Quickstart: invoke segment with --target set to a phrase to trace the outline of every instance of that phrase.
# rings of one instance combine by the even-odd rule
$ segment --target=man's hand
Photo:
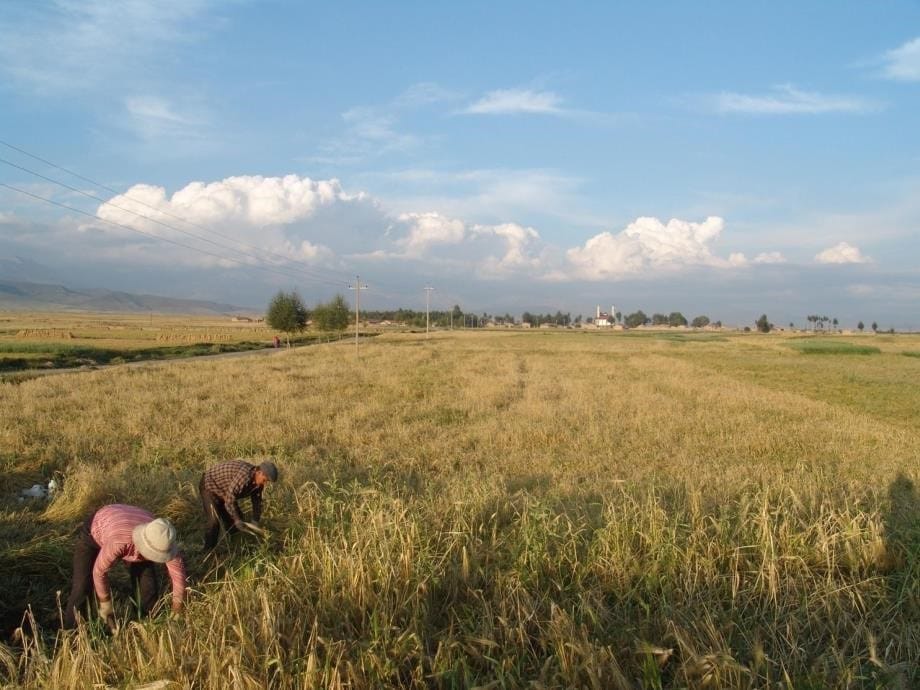
[[[100,600],[98,606],[98,612],[100,617],[109,629],[113,632],[117,632],[117,623],[115,619],[113,606],[111,598],[106,600]]]
[[[242,529],[247,532],[256,536],[263,537],[267,536],[265,531],[256,523],[248,522],[242,522]]]

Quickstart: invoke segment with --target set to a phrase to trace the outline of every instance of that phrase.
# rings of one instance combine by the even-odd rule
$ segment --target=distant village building
[[[616,313],[615,306],[612,305],[610,312],[602,312],[600,306],[597,304],[596,311],[596,315],[593,322],[594,326],[598,328],[606,328],[613,327],[616,323]]]

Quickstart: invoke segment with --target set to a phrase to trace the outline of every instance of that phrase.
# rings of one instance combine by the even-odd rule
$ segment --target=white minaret
[[[616,312],[615,305],[611,305],[611,309],[610,316],[611,324],[614,325],[616,324]]]
[[[596,307],[596,319],[599,319],[600,317],[600,307],[598,304]]]

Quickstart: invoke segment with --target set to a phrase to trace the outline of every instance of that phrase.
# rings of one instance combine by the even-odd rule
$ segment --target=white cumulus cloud
[[[237,265],[235,261],[217,260],[213,254],[253,263],[253,246],[261,247],[275,262],[279,258],[313,261],[330,257],[332,253],[327,245],[333,234],[327,229],[324,235],[310,223],[318,213],[365,200],[363,194],[351,195],[343,190],[338,180],[315,180],[295,175],[281,177],[237,176],[214,182],[192,182],[170,196],[163,187],[139,184],[99,206],[96,213],[98,218],[109,223],[100,223],[84,228],[136,239],[127,228],[200,249],[196,251],[165,243],[149,243],[145,255],[150,263],[178,260],[191,265]],[[136,249],[124,247],[125,256],[140,256]],[[128,228],[115,227],[112,222]]]
[[[397,245],[403,246],[407,255],[418,256],[424,253],[427,248],[436,244],[459,244],[466,235],[465,225],[462,221],[446,217],[436,212],[426,212],[424,213],[407,213],[399,215],[399,221],[408,225],[409,230],[407,236],[397,241]]]
[[[130,210],[171,224],[170,216],[157,216],[150,206],[196,223],[244,225],[254,227],[289,223],[309,216],[320,207],[352,198],[343,191],[337,179],[316,181],[292,175],[282,177],[238,176],[211,183],[193,182],[168,197],[163,187],[138,184],[98,208],[97,214],[100,218],[134,226],[156,233],[164,229],[150,220],[141,219]]]
[[[884,63],[883,75],[890,79],[906,81],[920,81],[920,36],[893,50],[886,52],[883,58]]]
[[[824,264],[862,264],[871,262],[870,258],[863,255],[857,247],[851,245],[846,242],[841,242],[836,245],[822,251],[815,256],[815,261]]]
[[[479,271],[483,276],[499,277],[515,271],[539,271],[543,265],[540,255],[540,235],[535,229],[514,223],[506,223],[497,225],[478,225],[473,227],[473,233],[476,237],[487,240],[493,238],[499,241],[500,249],[495,253],[488,253],[480,264]]]
[[[582,246],[570,249],[565,253],[573,269],[574,277],[595,280],[633,275],[648,271],[664,270],[692,266],[728,267],[746,264],[743,254],[733,254],[728,260],[715,256],[709,247],[724,229],[724,220],[713,215],[701,223],[672,219],[665,223],[654,217],[640,217],[619,233],[604,232],[591,238]]]

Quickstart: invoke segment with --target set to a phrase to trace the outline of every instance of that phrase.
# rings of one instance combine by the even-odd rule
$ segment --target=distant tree
[[[330,302],[317,305],[313,313],[313,320],[314,324],[319,330],[328,331],[339,331],[343,330],[347,327],[350,320],[350,308],[343,295],[337,294]]]
[[[876,322],[874,320],[872,324],[871,323],[871,328],[874,333],[877,333],[878,329],[878,326]]]
[[[626,316],[625,321],[625,325],[630,328],[634,328],[649,323],[649,319],[645,313],[641,310],[635,312]]]
[[[836,317],[831,320],[835,330],[837,330],[838,329],[838,325],[839,323],[837,318]]]
[[[862,333],[864,330],[865,326],[863,322],[861,321],[859,321],[857,325],[857,329]]]
[[[290,337],[292,333],[298,332],[305,327],[308,316],[308,312],[299,295],[295,290],[289,293],[279,291],[273,298],[269,304],[266,312],[265,321],[272,328],[285,333],[288,347],[290,347]]]
[[[695,328],[702,328],[709,325],[710,321],[709,316],[702,315],[694,318],[691,323],[691,326]]]
[[[623,323],[623,316],[622,312],[618,311],[617,311],[614,316],[615,320],[619,323]]]
[[[651,318],[651,324],[655,326],[668,325],[668,317],[661,313],[654,313]]]
[[[792,329],[794,329],[794,323],[792,322],[789,323],[789,328]]]
[[[673,327],[686,326],[688,325],[687,319],[679,312],[673,312],[669,314],[668,321],[668,325]]]
[[[722,322],[719,320],[718,320],[713,323],[714,328],[715,327],[718,328],[722,328]]]
[[[763,333],[767,333],[771,331],[772,325],[769,321],[767,316],[764,313],[755,323],[757,330]]]

